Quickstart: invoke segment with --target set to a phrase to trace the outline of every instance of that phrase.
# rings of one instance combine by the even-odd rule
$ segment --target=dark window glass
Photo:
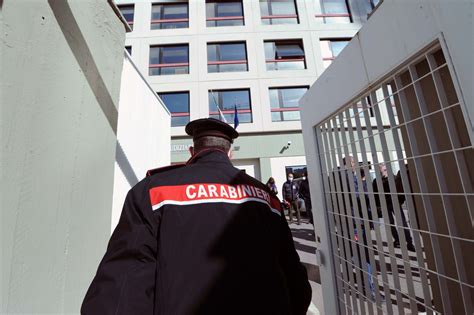
[[[154,46],[150,47],[150,56],[149,75],[159,75],[182,74],[189,74],[189,64],[188,45],[177,45],[175,46]]]
[[[131,57],[132,54],[132,46],[125,46],[126,51],[128,52]]]
[[[165,29],[184,28],[188,28],[189,26],[188,3],[166,3],[162,4],[153,4],[152,8],[151,21],[151,29]]]
[[[230,123],[234,121],[235,107],[237,108],[239,123],[252,123],[252,115],[250,95],[250,89],[243,89],[241,90],[219,90],[209,91],[209,105],[210,117],[212,118],[221,119],[218,108],[219,108],[226,120]]]
[[[272,117],[272,121],[283,121],[300,120],[299,105],[298,103],[300,99],[308,89],[308,87],[293,87],[289,88],[271,88],[269,91],[270,97],[270,101]]]
[[[171,113],[171,126],[173,127],[180,126],[184,126],[188,123],[190,119],[189,112],[189,92],[167,92],[165,93],[159,93],[160,97],[168,109]]]
[[[264,43],[265,54],[266,60],[267,70],[285,70],[306,69],[304,49],[303,44],[301,40],[295,41],[269,41]]]
[[[338,24],[351,23],[351,16],[347,2],[347,0],[321,0],[321,14],[317,14],[316,16],[321,22],[329,24]]]
[[[268,25],[281,24],[297,24],[299,23],[296,4],[294,0],[260,0],[260,5],[262,24]]]
[[[134,5],[120,5],[118,7],[125,19],[131,28],[133,29],[134,17]]]
[[[244,25],[244,17],[242,1],[212,1],[208,0],[206,3],[206,11],[207,27],[234,26],[240,26]]]
[[[207,48],[208,56],[208,72],[223,72],[248,71],[247,61],[246,48],[246,43],[216,43],[214,44],[208,44]]]

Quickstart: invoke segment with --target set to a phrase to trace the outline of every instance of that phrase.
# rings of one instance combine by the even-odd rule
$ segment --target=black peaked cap
[[[192,136],[194,140],[204,136],[212,136],[224,138],[228,140],[232,143],[239,135],[239,134],[233,127],[226,123],[216,119],[212,118],[202,118],[190,122],[186,125],[185,130],[188,135]]]

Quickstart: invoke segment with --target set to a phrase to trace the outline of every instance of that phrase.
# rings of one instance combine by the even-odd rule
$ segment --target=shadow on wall
[[[91,52],[67,1],[57,0],[47,0],[49,4],[64,36],[73,54],[86,78],[88,83],[96,98],[114,133],[117,134],[118,111],[103,79],[100,74]],[[0,0],[0,8],[2,1]]]
[[[94,94],[96,99],[109,123],[110,126],[114,133],[117,134],[118,111],[101,75],[100,74],[91,52],[67,1],[47,0],[64,36],[75,58],[82,70],[90,87]],[[132,187],[140,181],[135,173],[120,143],[117,140],[116,149],[116,160],[128,182]],[[4,1],[0,0],[0,7]]]

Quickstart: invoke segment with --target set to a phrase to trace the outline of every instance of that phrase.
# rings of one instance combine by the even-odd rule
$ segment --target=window
[[[306,69],[305,56],[304,51],[303,44],[302,40],[282,40],[278,41],[266,41],[264,44],[267,70],[289,70]]]
[[[242,1],[206,0],[206,15],[207,27],[235,26],[240,26],[244,25],[244,18]]]
[[[299,104],[298,103],[300,99],[308,89],[308,87],[285,87],[281,88],[270,88],[269,90],[271,110],[272,122],[286,121],[291,121],[300,120]]]
[[[320,0],[321,10],[321,14],[316,14],[316,16],[320,22],[329,24],[350,23],[352,22],[348,4],[346,0]]]
[[[154,46],[150,47],[149,75],[164,75],[189,74],[189,49],[187,44],[183,45],[176,45]]]
[[[260,7],[262,24],[266,25],[285,24],[299,24],[296,2],[295,4],[295,0],[260,0]]]
[[[210,90],[208,94],[209,100],[209,117],[213,118],[220,119],[219,108],[227,122],[234,122],[235,108],[237,108],[239,123],[252,123],[252,115],[250,95],[250,89],[240,89],[238,90]]]
[[[132,46],[125,46],[126,51],[127,51],[130,56],[132,55]]]
[[[208,73],[221,72],[225,72],[248,71],[247,59],[246,50],[246,46],[245,42],[231,42],[227,43],[211,43],[207,45],[208,63]]]
[[[171,113],[171,126],[174,127],[180,126],[184,126],[190,121],[189,102],[189,92],[175,92],[157,93],[162,100],[168,109]]]
[[[320,42],[321,49],[322,51],[323,63],[325,67],[328,67],[332,62],[346,46],[350,40],[351,39],[322,39]]]
[[[119,5],[118,7],[125,19],[131,28],[133,29],[134,19],[134,5]]]
[[[158,4],[152,4],[151,23],[151,29],[167,29],[184,28],[188,28],[189,26],[188,3],[162,3]]]

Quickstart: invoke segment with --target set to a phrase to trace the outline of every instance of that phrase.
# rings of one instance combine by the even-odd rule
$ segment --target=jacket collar
[[[229,165],[233,165],[232,164],[227,154],[227,153],[222,150],[215,148],[210,148],[208,149],[204,149],[198,152],[191,157],[186,163],[186,165],[188,165],[198,163],[210,163],[208,162],[217,163],[224,163]]]

